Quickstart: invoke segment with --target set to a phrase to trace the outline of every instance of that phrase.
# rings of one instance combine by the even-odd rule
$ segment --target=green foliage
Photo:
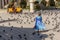
[[[35,1],[34,4],[39,4],[39,2],[37,1]]]
[[[26,9],[30,9],[30,6],[27,6]]]
[[[45,6],[46,6],[46,2],[47,1],[43,0],[40,2]]]
[[[15,0],[11,0],[11,3],[15,2],[13,1]]]
[[[37,1],[35,1],[34,4],[35,7],[33,8],[36,10],[40,10],[39,2]]]
[[[20,3],[21,8],[26,8],[27,4],[28,3],[24,0],[22,0]]]
[[[55,4],[54,0],[49,0],[50,6],[55,6]]]

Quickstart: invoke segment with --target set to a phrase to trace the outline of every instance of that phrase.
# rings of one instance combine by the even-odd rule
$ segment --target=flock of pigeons
[[[37,16],[37,13],[23,13],[22,14],[20,13],[20,14],[8,14],[8,13],[0,14],[0,40],[56,40],[55,36],[58,36],[56,35],[58,33],[60,32],[60,11],[59,10],[43,10],[43,11],[40,11],[42,15],[43,21],[45,25],[47,30],[48,29],[49,31],[46,32],[40,33],[40,35],[38,35],[38,33],[37,33],[34,35],[32,34],[34,32],[34,29],[33,29],[34,23],[35,23],[34,19]],[[49,30],[50,28],[51,30]],[[56,31],[56,34],[55,34]],[[26,26],[27,26],[27,27]],[[26,28],[25,27],[26,27]]]

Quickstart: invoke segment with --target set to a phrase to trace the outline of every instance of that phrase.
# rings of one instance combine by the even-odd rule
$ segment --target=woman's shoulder
[[[38,16],[35,18],[42,18],[42,16]]]

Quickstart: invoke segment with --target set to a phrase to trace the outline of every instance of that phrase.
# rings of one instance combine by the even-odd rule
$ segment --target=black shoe
[[[35,35],[35,32],[33,32],[32,35]]]
[[[0,39],[2,37],[0,34]]]

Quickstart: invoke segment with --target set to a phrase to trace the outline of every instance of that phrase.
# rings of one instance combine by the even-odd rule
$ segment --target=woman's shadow
[[[30,40],[32,39],[37,40],[46,40],[44,39],[48,37],[48,35],[46,34],[42,34],[42,33],[39,35],[35,35],[35,36],[30,33],[33,32],[32,28],[23,28],[11,27],[4,26],[0,26],[0,39],[4,39],[8,40],[9,37],[11,40],[14,39],[18,39],[16,38],[23,40],[23,39]],[[6,35],[7,34],[9,35]],[[11,37],[12,37],[12,38],[11,39]]]
[[[33,37],[39,40],[39,39],[42,40],[46,40],[44,39],[49,37],[48,36],[47,34],[39,33],[40,34],[36,33],[37,34],[33,35]]]
[[[40,39],[42,40],[46,40],[44,39],[48,37],[48,35],[46,34],[41,34]]]

